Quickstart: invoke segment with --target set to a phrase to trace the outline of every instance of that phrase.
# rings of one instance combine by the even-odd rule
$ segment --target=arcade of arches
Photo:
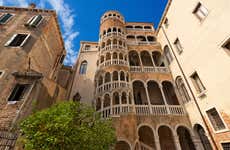
[[[138,139],[135,143],[131,144],[128,140],[121,140],[116,143],[115,150],[212,150],[211,146],[208,139],[205,135],[205,132],[201,125],[195,125],[194,127],[194,131],[182,125],[177,127],[174,130],[171,126],[167,125],[163,125],[159,126],[156,130],[149,125],[142,125],[138,128],[136,132]],[[197,130],[201,132],[202,129],[202,133],[197,134]]]

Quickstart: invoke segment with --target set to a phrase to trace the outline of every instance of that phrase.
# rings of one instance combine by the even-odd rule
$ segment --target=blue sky
[[[0,5],[9,6],[14,6],[27,7],[29,3],[34,2],[38,8],[55,9],[58,14],[66,49],[67,51],[67,56],[65,60],[65,64],[71,65],[75,62],[78,52],[80,44],[80,41],[98,41],[98,35],[100,22],[100,18],[105,11],[112,10],[116,10],[120,12],[125,18],[126,22],[153,22],[156,29],[159,22],[167,2],[167,0],[64,0],[4,0],[0,0]]]

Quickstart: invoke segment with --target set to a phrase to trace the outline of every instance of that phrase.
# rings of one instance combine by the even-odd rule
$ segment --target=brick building
[[[0,149],[10,149],[12,148],[17,137],[16,133],[11,132],[19,120],[29,115],[33,110],[45,108],[50,106],[57,101],[66,99],[66,94],[70,74],[71,76],[71,68],[62,65],[66,53],[58,24],[56,12],[52,10],[36,9],[34,4],[32,4],[27,8],[6,7],[0,6],[0,57],[1,61],[0,66]]]

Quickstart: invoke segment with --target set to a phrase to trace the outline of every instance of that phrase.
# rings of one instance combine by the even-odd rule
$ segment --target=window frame
[[[220,142],[221,148],[223,150],[225,149],[223,148],[222,144],[226,144],[229,143],[230,145],[230,140],[226,140],[228,141],[222,141]]]
[[[179,38],[177,37],[174,42],[174,44],[173,42],[174,46],[177,50],[178,54],[181,54],[183,51],[183,47]]]
[[[207,7],[200,2],[197,3],[195,8],[192,12],[197,18],[200,22],[204,21],[207,17],[209,15],[209,11]],[[202,17],[201,17],[197,14],[200,13],[204,16]],[[205,10],[206,12],[206,13],[203,11],[201,10]],[[201,9],[202,8],[204,9]]]
[[[7,13],[3,13],[2,15],[1,13],[0,19],[3,15],[7,14],[11,14],[12,16],[5,21],[7,22],[1,23],[0,24],[0,25],[4,25],[8,23],[15,15],[16,14]]]
[[[78,73],[79,71],[79,75],[86,75],[87,74],[88,62],[85,60],[83,60],[80,65],[79,69]],[[85,62],[86,66],[84,70],[82,70],[82,67]],[[84,64],[84,66],[85,66],[85,65]]]
[[[168,45],[165,45],[163,51],[163,53],[166,58],[166,59],[168,66],[173,62],[174,58],[172,54]],[[168,59],[169,57],[167,57],[165,50],[166,52],[166,48],[168,48],[167,51],[168,49],[168,53],[166,53],[170,56],[170,60]]]
[[[23,25],[30,27],[36,28],[40,25],[44,18],[44,16],[43,16],[40,14],[38,14],[42,16],[41,20],[36,24],[38,25],[32,26],[34,21],[37,19],[35,18],[39,15],[34,15]]]
[[[218,109],[217,110],[215,106],[211,106],[213,107],[209,107],[209,108],[205,110],[205,114],[210,125],[214,133],[220,133],[228,131],[229,129],[222,116]],[[225,129],[217,130],[216,131],[209,117],[207,112],[212,109],[215,109],[219,116],[225,127]]]
[[[190,81],[192,82],[194,89],[195,87],[196,92],[198,95],[198,97],[204,96],[207,90],[202,81],[198,73],[196,72],[198,71],[194,71],[189,77],[190,77]],[[198,84],[194,78],[195,73],[198,77],[198,79],[199,79],[201,84],[204,89],[202,91],[202,87],[201,89]]]
[[[29,33],[16,33],[12,35],[7,41],[4,45],[5,47],[18,48],[23,47],[28,40],[31,36],[31,34]],[[26,34],[27,35],[25,39],[23,41],[19,46],[10,46],[10,45],[14,40],[17,36],[18,35],[20,34]]]
[[[5,72],[4,70],[0,70],[1,74],[0,75],[0,79],[4,76]]]

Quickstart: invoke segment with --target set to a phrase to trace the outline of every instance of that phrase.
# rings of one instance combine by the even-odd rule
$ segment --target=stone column
[[[119,93],[119,104],[120,108],[119,106],[120,110],[119,112],[122,112],[122,95],[123,94]]]
[[[163,87],[160,83],[159,86],[164,102],[164,103],[166,107],[168,114],[170,114],[170,112],[168,104],[166,98],[164,94]]]
[[[138,52],[139,62],[140,60],[141,73],[143,70],[143,66],[140,54],[140,52]]]
[[[191,134],[191,138],[195,147],[196,150],[204,150],[203,146],[200,139],[198,138],[200,137],[192,136]]]
[[[109,95],[110,97],[110,113],[112,116],[113,112],[113,96]]]
[[[101,101],[101,115],[103,118],[103,114],[104,104],[104,98],[102,98]]]
[[[146,94],[149,108],[150,112],[151,115],[152,113],[151,104],[148,91],[148,87],[147,84],[144,84]]]
[[[161,150],[159,136],[157,135],[156,134],[154,138],[155,142],[155,146],[156,150]]]
[[[180,144],[179,138],[178,135],[174,135],[173,139],[174,137],[174,144],[177,150],[182,150]]]
[[[150,55],[153,66],[154,68],[156,66],[151,53],[150,54]]]

